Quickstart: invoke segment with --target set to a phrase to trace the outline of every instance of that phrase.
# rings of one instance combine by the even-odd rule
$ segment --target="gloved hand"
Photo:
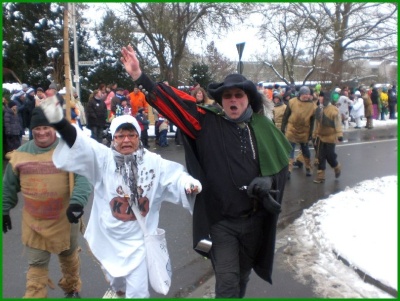
[[[63,109],[56,96],[52,96],[47,98],[40,104],[40,105],[49,123],[54,124],[60,122],[63,118]]]
[[[249,185],[247,189],[247,193],[249,197],[254,198],[261,200],[268,194],[270,190],[272,185],[272,181],[271,177],[255,177]]]
[[[196,193],[200,193],[202,191],[202,187],[201,183],[197,180],[191,177],[190,176],[190,180],[187,181],[184,186],[186,194]]]
[[[281,211],[281,205],[273,198],[271,194],[278,195],[279,191],[275,190],[271,190],[272,182],[272,177],[258,177],[253,179],[247,189],[247,193],[249,197],[259,199],[267,211],[273,214],[279,214]]]
[[[267,196],[266,196],[262,199],[262,203],[265,209],[269,212],[276,215],[280,213],[281,211],[281,205],[273,198],[271,194],[273,193],[277,196],[279,192],[279,191],[270,190],[270,191]]]
[[[339,142],[343,142],[343,136],[340,136],[339,138],[338,136],[338,140]]]
[[[79,218],[84,214],[83,208],[84,207],[78,204],[70,204],[66,212],[67,217],[70,223],[77,223],[79,222]]]
[[[3,215],[3,233],[7,233],[7,231],[12,229],[12,225],[10,216],[8,215]]]

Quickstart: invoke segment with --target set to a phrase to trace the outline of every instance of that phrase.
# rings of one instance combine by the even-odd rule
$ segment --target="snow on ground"
[[[397,119],[393,120],[391,120],[389,119],[389,115],[386,115],[386,120],[373,120],[373,127],[385,127],[390,126],[397,125]],[[350,122],[350,125],[348,129],[344,129],[344,132],[348,131],[359,130],[363,130],[366,124],[366,118],[363,118],[361,121],[361,129],[354,129],[355,125],[357,125],[353,122]],[[397,114],[396,112],[396,116],[397,118]]]
[[[287,246],[285,252],[290,253],[289,262],[296,272],[299,280],[305,283],[311,278],[315,283],[317,295],[328,297],[349,298],[389,298],[393,297],[376,287],[363,281],[359,274],[369,276],[397,292],[398,238],[397,175],[364,181],[353,187],[348,187],[341,192],[319,201],[303,212],[302,216],[284,230],[286,242],[279,243]],[[397,125],[397,120],[373,120],[373,127],[385,127]],[[344,131],[358,131],[354,128],[355,124],[351,123],[349,129]],[[339,257],[348,262],[348,266],[338,259]],[[370,131],[362,127],[362,131]],[[365,117],[362,122],[365,127]]]
[[[366,283],[355,271],[359,270],[361,275],[367,274],[384,285],[397,291],[397,236],[397,176],[389,176],[365,181],[352,188],[348,187],[341,192],[319,201],[303,212],[302,216],[284,230],[284,238],[277,244],[286,245],[284,252],[288,254],[288,263],[296,273],[296,278],[303,283],[308,283],[312,278],[316,294],[322,297],[331,298],[389,298],[393,297],[374,285]],[[349,266],[338,260],[338,256],[346,260]]]
[[[288,262],[296,274],[296,278],[301,282],[307,283],[312,279],[317,294],[322,297],[331,298],[394,298],[378,287],[364,281],[370,276],[393,291],[397,293],[398,273],[398,209],[397,202],[398,198],[397,175],[359,182],[355,187],[348,187],[343,191],[321,200],[308,209],[291,225],[284,229],[283,239],[276,244],[286,247],[284,252],[293,256],[288,256]],[[397,120],[373,120],[374,127],[385,127],[397,125]],[[352,123],[347,131],[370,131],[367,129],[353,129],[356,124]],[[349,265],[344,264],[339,258],[344,259]],[[364,117],[363,122],[364,127],[366,121]]]

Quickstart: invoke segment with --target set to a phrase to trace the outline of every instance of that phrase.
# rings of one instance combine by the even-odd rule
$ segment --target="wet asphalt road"
[[[344,190],[348,186],[353,186],[364,180],[390,175],[397,175],[397,128],[393,126],[389,128],[378,128],[371,130],[351,130],[345,133],[346,142],[338,145],[337,150],[338,158],[343,167],[342,176],[335,181],[333,170],[327,169],[327,178],[324,184],[317,185],[312,183],[313,177],[306,177],[304,169],[294,170],[291,179],[286,185],[283,204],[279,223],[280,231],[301,214],[302,210],[309,207],[318,200],[327,197],[331,194]],[[165,229],[173,270],[172,286],[167,297],[171,298],[196,297],[190,293],[194,291],[213,275],[210,262],[199,256],[192,250],[191,229],[191,214],[180,206],[169,204],[163,204],[160,216],[160,227]],[[3,270],[2,298],[17,298],[23,296],[24,292],[27,265],[23,247],[20,240],[21,202],[11,213],[13,229],[3,236],[2,266]],[[249,285],[246,297],[251,298],[289,298],[296,297],[311,298],[316,297],[312,291],[312,287],[298,284],[283,265],[283,254],[278,253],[275,260],[274,285],[271,286],[253,275]],[[83,298],[101,298],[104,294],[108,287],[98,264],[90,253],[82,236],[79,242],[82,248],[81,255],[81,271],[83,286],[81,294]],[[170,146],[166,148],[151,149],[166,158],[184,164],[184,153],[182,145],[177,147],[170,138]],[[50,276],[55,284],[60,279],[60,275],[57,257],[53,256],[50,265]],[[62,291],[58,288],[49,291],[49,297],[54,298],[63,297]],[[84,219],[86,223],[90,213],[91,203],[85,209]],[[151,292],[151,298],[161,298],[165,296]],[[149,145],[155,146],[152,140]]]

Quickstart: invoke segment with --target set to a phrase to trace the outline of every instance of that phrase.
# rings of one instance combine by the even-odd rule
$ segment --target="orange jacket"
[[[137,94],[133,92],[130,93],[129,96],[131,108],[131,112],[132,116],[136,116],[137,113],[139,108],[144,108],[146,113],[148,113],[148,104],[145,99],[145,96],[140,90]]]

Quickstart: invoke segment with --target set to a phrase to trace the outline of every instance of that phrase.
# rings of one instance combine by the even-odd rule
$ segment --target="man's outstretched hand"
[[[50,96],[52,97],[47,97],[40,105],[48,122],[52,124],[55,124],[59,122],[63,119],[63,110],[56,96]]]
[[[122,47],[121,54],[122,54],[121,61],[124,65],[125,69],[127,72],[133,79],[135,81],[139,78],[142,72],[141,71],[139,62],[136,56],[136,54],[132,46],[130,44],[126,47]]]

